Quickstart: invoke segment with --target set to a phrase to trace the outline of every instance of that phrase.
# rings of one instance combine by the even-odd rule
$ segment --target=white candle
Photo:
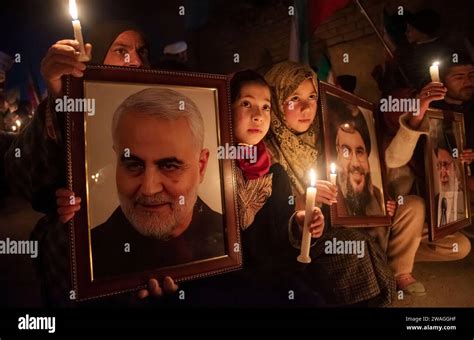
[[[311,242],[311,234],[308,227],[312,216],[312,212],[314,205],[317,192],[317,188],[315,186],[316,179],[316,175],[313,169],[311,169],[310,174],[311,182],[311,186],[307,188],[306,197],[305,217],[303,230],[302,235],[302,240],[301,245],[300,254],[297,258],[298,261],[302,263],[310,263],[311,259],[309,255]]]
[[[330,174],[330,182],[335,185],[336,185],[337,176],[336,171],[336,167],[335,163],[331,163],[330,168],[331,173]]]
[[[439,62],[434,62],[431,66],[429,70],[432,82],[440,82],[439,71]]]
[[[75,0],[69,0],[69,8],[71,16],[73,20],[72,22],[74,33],[75,41],[76,39],[79,43],[79,51],[80,53],[78,59],[81,62],[86,62],[90,60],[85,51],[84,43],[81,26],[80,22],[78,19],[77,9]]]

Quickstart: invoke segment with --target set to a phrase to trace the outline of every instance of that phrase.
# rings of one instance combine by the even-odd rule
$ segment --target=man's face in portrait
[[[438,151],[438,155],[437,170],[438,170],[441,187],[442,191],[453,191],[454,189],[455,176],[456,176],[455,172],[454,161],[451,155],[448,150],[439,148]]]
[[[338,130],[336,138],[337,158],[340,171],[339,178],[339,182],[343,189],[347,193],[345,198],[347,203],[352,206],[356,214],[365,214],[365,208],[370,201],[371,194],[369,190],[370,176],[370,170],[367,149],[363,139],[359,132],[353,128],[348,124],[344,124]]]
[[[191,221],[199,185],[203,180],[209,156],[209,150],[201,148],[201,143],[197,142],[185,117],[174,120],[168,120],[137,112],[126,112],[120,117],[116,130],[114,144],[114,149],[117,155],[116,182],[121,207],[126,217],[137,230],[143,235],[163,239],[176,237],[186,230]]]

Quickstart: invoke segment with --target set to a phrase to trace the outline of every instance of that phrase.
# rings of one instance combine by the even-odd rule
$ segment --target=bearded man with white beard
[[[464,194],[460,186],[460,181],[458,178],[458,174],[459,170],[456,167],[455,161],[447,147],[439,147],[435,149],[437,160],[436,166],[438,174],[440,188],[440,192],[435,197],[435,201],[436,221],[438,228],[442,227],[465,217],[465,209]]]
[[[112,125],[113,148],[117,156],[116,174],[117,189],[120,205],[106,222],[91,230],[93,266],[94,277],[107,277],[161,267],[192,262],[225,254],[224,232],[222,215],[212,210],[197,196],[198,188],[204,177],[209,156],[209,149],[203,149],[204,127],[201,114],[195,104],[187,97],[175,91],[167,89],[146,89],[130,96],[115,110]],[[178,110],[180,100],[184,101],[186,110]],[[130,150],[129,156],[124,150]],[[128,251],[123,251],[128,244]]]

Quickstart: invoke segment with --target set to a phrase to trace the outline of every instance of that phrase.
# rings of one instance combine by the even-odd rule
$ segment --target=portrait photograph
[[[324,129],[324,146],[326,154],[326,163],[327,179],[334,178],[339,191],[337,203],[331,206],[331,220],[333,225],[368,226],[380,226],[390,224],[390,218],[385,209],[386,193],[384,186],[384,172],[382,167],[378,139],[376,131],[372,104],[352,94],[321,81],[320,85],[322,106],[322,114]]]
[[[428,194],[430,230],[430,239],[435,240],[450,234],[470,224],[470,213],[469,192],[466,188],[466,175],[464,166],[458,157],[463,149],[465,138],[463,115],[458,113],[432,109],[427,112],[429,123],[429,135],[425,146],[425,150]]]
[[[68,112],[67,121],[68,164],[70,184],[77,197],[86,197],[84,206],[72,222],[73,256],[79,298],[88,298],[142,288],[150,277],[161,278],[169,275],[177,282],[210,275],[239,268],[241,261],[239,253],[234,250],[239,241],[234,200],[232,161],[218,159],[218,146],[231,141],[227,80],[225,76],[178,72],[134,70],[114,67],[101,67],[89,66],[82,81],[68,78],[69,97],[83,101],[84,112]]]

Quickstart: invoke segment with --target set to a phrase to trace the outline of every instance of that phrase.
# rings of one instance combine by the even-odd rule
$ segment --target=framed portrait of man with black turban
[[[429,236],[431,241],[437,240],[455,232],[471,224],[469,191],[466,185],[466,167],[459,158],[465,144],[464,116],[460,113],[433,109],[429,109],[426,114],[429,124],[429,133],[425,145],[425,154],[426,190],[425,197],[427,204],[429,226]]]
[[[385,174],[375,125],[373,104],[350,93],[323,82],[320,83],[323,127],[324,125],[324,147],[326,158],[326,164],[327,178],[332,180],[337,185],[338,191],[337,203],[331,205],[331,225],[357,226],[361,227],[390,225],[391,217],[387,214],[385,203],[388,199],[385,187]]]

